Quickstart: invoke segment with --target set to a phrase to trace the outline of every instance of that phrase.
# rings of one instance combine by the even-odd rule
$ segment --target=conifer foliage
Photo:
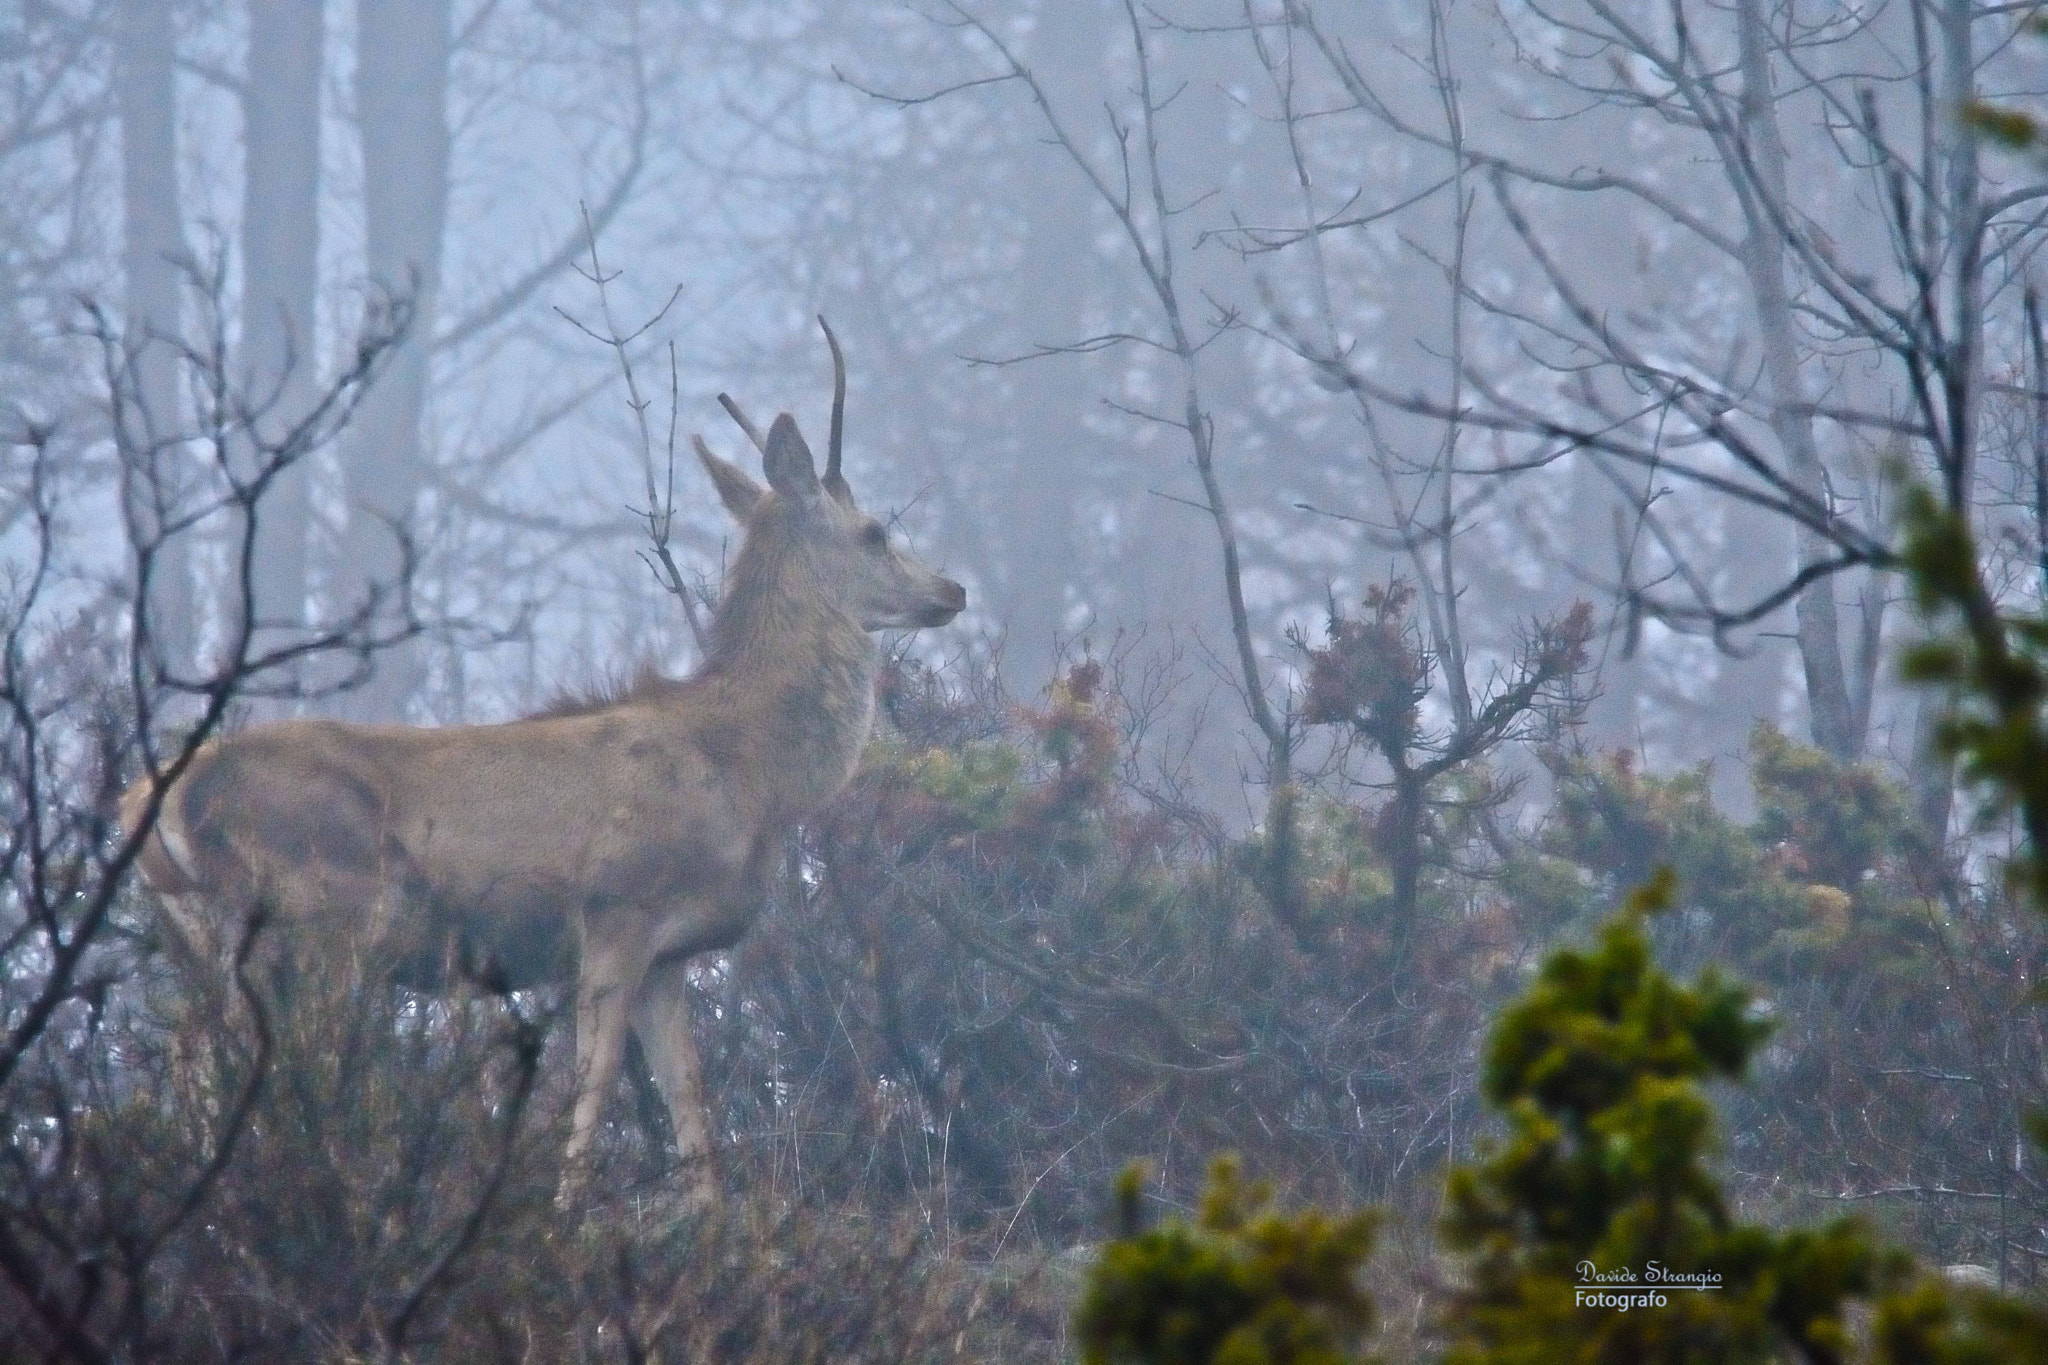
[[[1334,1217],[1314,1208],[1291,1214],[1272,1209],[1270,1188],[1246,1184],[1233,1157],[1214,1161],[1197,1221],[1174,1220],[1140,1231],[1141,1164],[1126,1168],[1117,1190],[1122,1235],[1106,1245],[1078,1314],[1077,1325],[1087,1365],[1339,1365],[1364,1358],[1350,1352],[1374,1324],[1374,1307],[1357,1276],[1371,1252],[1379,1215],[1369,1210]]]
[[[1740,1080],[1769,1031],[1742,988],[1711,968],[1684,985],[1655,964],[1648,923],[1675,905],[1676,881],[1664,870],[1632,894],[1591,946],[1550,953],[1528,990],[1499,1014],[1487,1044],[1481,1086],[1508,1131],[1448,1177],[1444,1243],[1466,1257],[1466,1285],[1450,1298],[1443,1320],[1451,1365],[1629,1365],[1805,1362],[1809,1365],[1965,1365],[2048,1362],[2048,1313],[2021,1299],[1948,1285],[1852,1217],[1780,1231],[1736,1218],[1711,1167],[1719,1136],[1708,1083]],[[1121,1234],[1105,1245],[1075,1321],[1089,1365],[1339,1365],[1373,1358],[1360,1353],[1376,1312],[1359,1281],[1378,1221],[1375,1211],[1273,1213],[1265,1186],[1246,1186],[1234,1159],[1216,1162],[1198,1219],[1139,1230],[1140,1167],[1118,1182]]]
[[[1848,1357],[1847,1303],[1905,1275],[1905,1259],[1879,1250],[1852,1219],[1782,1233],[1736,1222],[1707,1163],[1716,1148],[1715,1114],[1702,1086],[1712,1079],[1739,1080],[1768,1027],[1750,1015],[1748,993],[1710,968],[1691,986],[1674,981],[1652,959],[1646,921],[1673,905],[1674,881],[1665,871],[1634,893],[1591,949],[1553,952],[1529,991],[1498,1017],[1485,1057],[1482,1092],[1507,1119],[1508,1135],[1450,1176],[1445,1235],[1450,1246],[1471,1255],[1471,1283],[1453,1310],[1454,1362],[1840,1360]]]

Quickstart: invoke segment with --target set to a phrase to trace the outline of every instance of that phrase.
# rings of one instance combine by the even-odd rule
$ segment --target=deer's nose
[[[961,585],[951,580],[941,579],[937,603],[926,609],[918,617],[921,626],[941,626],[952,620],[966,606],[966,593]]]

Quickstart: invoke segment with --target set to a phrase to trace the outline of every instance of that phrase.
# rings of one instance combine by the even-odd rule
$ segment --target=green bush
[[[1142,1166],[1128,1167],[1117,1184],[1123,1235],[1105,1244],[1077,1315],[1077,1330],[1088,1365],[1330,1365],[1359,1360],[1355,1347],[1374,1326],[1374,1304],[1359,1283],[1359,1271],[1370,1256],[1379,1215],[1368,1210],[1334,1217],[1314,1208],[1290,1214],[1273,1211],[1268,1187],[1244,1184],[1235,1158],[1214,1161],[1196,1222],[1172,1219],[1150,1230],[1138,1229]]]
[[[1487,1364],[1547,1360],[1713,1362],[1842,1358],[1849,1342],[1844,1313],[1850,1299],[1902,1280],[1907,1261],[1877,1248],[1853,1219],[1783,1234],[1737,1221],[1707,1163],[1715,1151],[1714,1110],[1702,1087],[1714,1079],[1739,1079],[1769,1028],[1751,1015],[1747,993],[1710,969],[1689,987],[1674,981],[1653,963],[1647,921],[1672,905],[1674,881],[1666,871],[1635,893],[1590,950],[1560,950],[1548,957],[1530,990],[1498,1016],[1483,1065],[1482,1093],[1505,1117],[1509,1133],[1449,1177],[1445,1236],[1450,1246],[1469,1255],[1471,1280],[1451,1311],[1452,1361]]]
[[[1685,985],[1655,964],[1649,925],[1674,905],[1675,878],[1662,869],[1604,924],[1593,947],[1552,951],[1524,993],[1498,1014],[1485,1051],[1480,1090],[1507,1130],[1448,1176],[1444,1243],[1464,1257],[1465,1283],[1451,1295],[1442,1321],[1453,1365],[1533,1365],[1550,1361],[1716,1365],[1778,1361],[1930,1365],[2048,1362],[2048,1312],[2019,1299],[1950,1286],[1853,1217],[1781,1231],[1736,1217],[1711,1165],[1720,1142],[1708,1084],[1740,1081],[1771,1029],[1753,1010],[1749,993],[1711,967]],[[1090,1365],[1354,1361],[1375,1316],[1358,1275],[1372,1248],[1375,1214],[1271,1213],[1265,1188],[1245,1189],[1234,1159],[1216,1162],[1198,1220],[1137,1229],[1141,1171],[1130,1168],[1118,1184],[1123,1233],[1104,1247],[1076,1319]]]

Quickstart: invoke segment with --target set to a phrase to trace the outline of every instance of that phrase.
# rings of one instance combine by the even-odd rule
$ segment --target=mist
[[[268,1316],[231,1256],[179,1252],[256,1355],[460,1337],[454,1253],[539,1261],[574,1071],[566,988],[366,1000],[336,983],[377,980],[364,948],[301,1009],[234,974],[268,950],[254,929],[203,1008],[118,844],[120,791],[224,736],[279,722],[482,727],[692,674],[743,537],[692,443],[761,475],[749,432],[789,412],[823,458],[843,350],[845,478],[903,551],[965,587],[968,609],[941,628],[884,632],[875,738],[839,804],[788,822],[749,937],[699,957],[689,984],[720,1181],[791,1202],[716,1232],[727,1263],[863,1262],[846,1210],[935,1239],[917,1304],[844,1349],[916,1351],[928,1324],[973,1322],[987,1292],[962,1266],[1036,1254],[1039,1278],[1001,1290],[981,1358],[1061,1358],[1072,1268],[1126,1159],[1153,1159],[1161,1208],[1186,1207],[1209,1154],[1234,1149],[1301,1198],[1387,1203],[1426,1241],[1436,1180],[1490,1128],[1473,1079],[1490,1013],[1661,865],[1689,897],[1657,933],[1673,971],[1732,963],[1782,1024],[1748,1091],[1727,1101],[1730,1188],[1765,1218],[1872,1199],[1920,1255],[2038,1284],[2048,1208],[2018,1117],[2040,1096],[2039,927],[1998,870],[2021,836],[1936,739],[1952,695],[1903,680],[1900,660],[1936,628],[1912,605],[1899,509],[1917,486],[1967,522],[1999,611],[2036,613],[2048,594],[2048,351],[2037,303],[2044,175],[2031,129],[2048,50],[2020,16],[1955,0],[1839,5],[1610,0],[984,0],[649,4],[634,0],[50,0],[0,12],[0,527],[18,744],[10,821],[62,807],[69,839],[15,841],[104,874],[75,953],[44,881],[11,894],[7,1018],[45,1091],[7,1097],[27,1210],[47,1202],[62,1115],[147,1103],[199,1155],[251,1122],[242,1157],[168,1172],[157,1254],[210,1198],[251,1218],[310,1154],[261,1106],[296,1094],[305,1133],[366,1114],[354,1161],[421,1171],[441,1148],[468,1164],[407,1188],[439,1218],[383,1261],[362,1208],[247,1243],[292,1309]],[[597,1194],[661,1199],[688,1163],[634,1045],[596,1145]],[[581,1261],[635,1331],[684,1352],[645,1286],[696,1256],[672,1207],[662,1237]],[[360,1295],[322,1298],[287,1261],[336,1237]],[[705,1323],[791,1289],[767,1270],[702,1290]],[[421,1113],[403,1069],[499,1087]],[[71,1284],[62,1330],[146,1333]],[[321,1044],[321,1010],[369,1009],[347,1027],[376,1065]],[[98,1032],[117,1016],[146,1057],[126,1071]]]

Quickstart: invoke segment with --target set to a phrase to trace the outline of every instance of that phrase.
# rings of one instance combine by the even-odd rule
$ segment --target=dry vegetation
[[[258,924],[232,1006],[193,989],[160,949],[150,910],[124,883],[62,1000],[8,1079],[3,1293],[36,1349],[69,1358],[558,1360],[1061,1359],[1089,1245],[1105,1233],[1114,1174],[1137,1156],[1155,1163],[1157,1208],[1190,1207],[1209,1157],[1233,1149],[1295,1200],[1392,1206],[1371,1279],[1397,1359],[1430,1342],[1429,1309],[1450,1279],[1431,1240],[1441,1169],[1486,1123],[1474,1092],[1480,1034],[1546,946],[1581,932],[1646,865],[1672,863],[1691,892],[1661,932],[1672,962],[1733,961],[1784,1020],[1751,1088],[1728,1095],[1733,1186],[1753,1212],[1802,1220],[1851,1198],[1939,1261],[2005,1262],[2014,1282],[2032,1282],[2047,1195],[2005,1160],[2043,1050],[2024,990],[2043,949],[2036,920],[1953,877],[1928,887],[1897,792],[1766,730],[1754,745],[1761,814],[1745,828],[1715,813],[1698,774],[1656,780],[1621,761],[1545,748],[1558,794],[1545,828],[1488,864],[1469,800],[1431,804],[1413,920],[1398,919],[1383,806],[1303,797],[1286,919],[1267,893],[1272,851],[1257,839],[1227,840],[1138,783],[1116,667],[1081,661],[1040,708],[952,690],[911,664],[891,675],[887,727],[852,791],[793,848],[769,912],[744,943],[694,979],[725,1204],[708,1217],[682,1207],[663,1113],[639,1069],[615,1094],[587,1196],[555,1206],[572,1071],[562,996],[471,982],[436,997],[394,989],[377,962],[277,953],[277,926]],[[49,961],[33,917],[10,940],[7,1020],[17,1030]],[[118,690],[100,689],[101,748],[64,742],[91,770],[122,755]],[[103,877],[109,828],[86,800],[72,808]],[[12,904],[38,893],[24,856]]]

